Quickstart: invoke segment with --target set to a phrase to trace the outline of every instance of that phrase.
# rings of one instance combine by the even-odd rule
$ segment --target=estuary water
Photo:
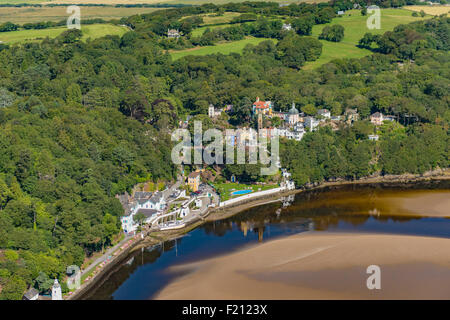
[[[85,295],[82,299],[153,299],[167,286],[193,270],[188,268],[174,269],[177,265],[188,265],[194,262],[217,257],[253,246],[261,245],[271,240],[305,232],[316,233],[357,233],[399,235],[407,235],[450,239],[450,181],[439,181],[412,185],[390,185],[386,184],[364,185],[346,185],[313,190],[282,198],[280,202],[272,203],[245,210],[229,218],[206,223],[178,239],[161,243],[132,253],[121,262],[92,290]]]

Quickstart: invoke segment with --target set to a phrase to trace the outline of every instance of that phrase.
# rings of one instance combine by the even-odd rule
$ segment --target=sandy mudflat
[[[414,190],[396,191],[388,190],[386,191],[379,191],[372,194],[364,193],[358,197],[350,192],[340,192],[330,193],[331,197],[325,197],[302,203],[300,209],[325,207],[328,208],[348,208],[349,204],[360,209],[352,213],[389,216],[422,217],[433,217],[450,218],[450,190]],[[349,213],[353,212],[348,209]]]
[[[420,193],[414,194],[403,201],[402,207],[407,210],[418,214],[422,216],[445,217],[450,217],[450,191],[434,191],[427,193]]]
[[[224,256],[187,265],[173,267],[170,271],[191,270],[188,274],[171,282],[158,293],[156,299],[450,299],[450,239],[413,236],[370,234],[361,234],[310,232],[283,238],[252,246]],[[374,264],[381,267],[381,290],[367,290],[366,281],[369,276],[366,272],[367,267]]]

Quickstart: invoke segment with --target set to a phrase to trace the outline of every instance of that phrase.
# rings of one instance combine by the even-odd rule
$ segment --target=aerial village
[[[209,209],[231,205],[252,198],[261,197],[282,191],[296,189],[287,169],[281,168],[279,158],[276,165],[281,173],[279,182],[271,185],[251,186],[240,184],[233,175],[226,184],[235,188],[227,188],[225,193],[205,178],[205,168],[196,169],[185,176],[183,170],[177,182],[170,186],[165,186],[164,190],[152,190],[145,184],[134,190],[132,195],[126,194],[118,196],[125,212],[121,219],[123,232],[127,235],[134,235],[145,227],[154,229],[163,230],[178,229],[193,221],[200,219],[206,215]],[[331,116],[331,112],[326,109],[319,109],[315,116],[306,116],[303,112],[299,112],[294,103],[287,112],[275,111],[271,101],[264,101],[257,97],[252,106],[251,113],[257,123],[257,131],[248,127],[238,127],[231,136],[226,135],[227,143],[236,146],[242,145],[247,148],[258,145],[258,134],[269,139],[276,137],[292,140],[301,141],[305,133],[314,131],[323,126],[330,126],[332,130],[339,130],[339,124],[351,125],[360,119],[357,109],[347,109],[342,116]],[[219,117],[224,113],[230,113],[234,110],[232,105],[227,105],[222,108],[217,108],[210,103],[207,116],[213,120]],[[395,121],[395,117],[377,112],[370,116],[370,122],[376,126],[382,125],[384,121]],[[282,121],[279,126],[263,127],[263,119],[272,119],[277,117]],[[186,129],[191,117],[184,121],[180,122],[180,127]],[[376,133],[368,136],[369,140],[377,141],[379,137]]]

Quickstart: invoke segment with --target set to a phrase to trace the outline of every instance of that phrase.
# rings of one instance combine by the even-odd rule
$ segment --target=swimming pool
[[[241,195],[250,193],[254,190],[237,190],[239,191],[235,191],[230,194],[232,195]]]

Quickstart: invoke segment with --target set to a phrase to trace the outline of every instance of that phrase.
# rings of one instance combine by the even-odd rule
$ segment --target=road
[[[171,186],[167,189],[163,191],[164,199],[168,199],[172,193],[173,193],[178,189],[182,182],[183,182],[184,178],[184,177],[180,175],[177,177],[177,181]]]
[[[117,249],[128,241],[134,237],[131,235],[127,235],[129,236],[125,236],[125,238],[114,246],[110,248],[101,256],[95,260],[85,269],[81,272],[81,276],[82,276],[89,272],[100,263],[104,261],[110,256],[112,256],[112,253],[116,251]]]

